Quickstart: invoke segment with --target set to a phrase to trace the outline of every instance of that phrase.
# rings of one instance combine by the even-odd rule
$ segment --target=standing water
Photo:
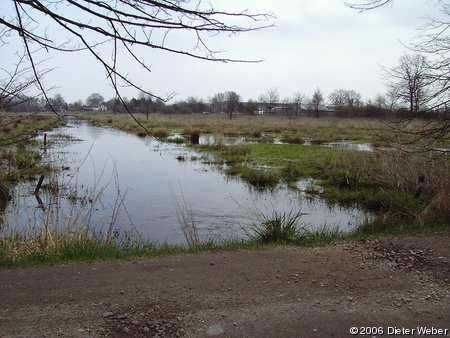
[[[68,224],[81,214],[80,209],[88,210],[83,216],[93,229],[98,232],[106,231],[112,224],[117,233],[135,233],[152,242],[178,244],[186,243],[178,220],[176,203],[189,205],[197,225],[200,240],[211,239],[246,238],[248,226],[256,213],[271,215],[273,211],[306,213],[300,221],[315,230],[326,225],[345,231],[353,229],[364,219],[364,213],[356,209],[329,205],[318,199],[310,199],[301,189],[297,191],[281,187],[271,191],[259,191],[239,180],[231,179],[211,166],[188,160],[193,157],[199,157],[198,153],[184,146],[162,143],[150,137],[139,137],[119,130],[93,126],[84,121],[69,120],[67,126],[56,129],[49,134],[49,139],[66,139],[48,151],[46,158],[62,170],[54,187],[47,177],[47,189],[42,189],[40,206],[32,193],[35,183],[18,185],[13,192],[13,199],[6,209],[5,221],[8,227],[14,227],[20,230],[29,227],[39,227],[49,215],[54,223],[56,218],[61,224]],[[182,157],[188,161],[179,161]]]

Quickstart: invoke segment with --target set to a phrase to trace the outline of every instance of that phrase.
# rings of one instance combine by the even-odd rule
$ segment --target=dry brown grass
[[[450,183],[450,163],[440,158],[436,158],[431,154],[407,154],[396,151],[392,152],[386,152],[370,153],[363,156],[354,156],[351,154],[344,154],[334,159],[333,168],[344,172],[352,173],[351,177],[358,177],[359,182],[363,182],[367,185],[379,186],[412,194],[420,194],[425,193],[436,195],[447,188]]]
[[[219,134],[231,136],[245,136],[251,138],[259,138],[263,135],[283,135],[287,138],[293,137],[318,142],[327,142],[343,140],[355,140],[373,143],[380,146],[387,146],[392,141],[406,141],[411,137],[405,134],[398,134],[383,121],[371,118],[350,119],[334,117],[323,117],[319,119],[310,117],[290,118],[282,116],[254,116],[242,115],[236,116],[233,120],[229,120],[227,116],[214,114],[210,115],[195,114],[191,115],[171,115],[153,114],[148,119],[143,115],[136,114],[135,118],[152,133],[162,129],[171,130],[178,130],[187,135],[193,130],[198,130],[202,133],[213,134]],[[142,129],[129,115],[90,114],[85,116],[101,125],[107,125],[137,134],[142,133]],[[424,122],[414,121],[404,130],[411,131],[417,130]]]

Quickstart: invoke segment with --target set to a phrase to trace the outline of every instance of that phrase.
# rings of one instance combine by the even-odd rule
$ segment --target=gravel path
[[[122,261],[114,261],[0,270],[0,337],[162,337],[185,336],[191,337],[212,336],[243,337],[350,337],[350,327],[369,328],[368,336],[379,336],[381,328],[385,334],[399,332],[394,330],[413,330],[416,335],[420,327],[450,330],[450,232],[432,235],[385,238],[375,241],[348,243],[309,248],[281,247],[220,253],[208,253]]]

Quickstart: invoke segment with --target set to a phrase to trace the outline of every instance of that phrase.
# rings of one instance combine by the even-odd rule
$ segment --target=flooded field
[[[139,137],[114,129],[93,126],[84,121],[69,120],[67,126],[56,129],[48,134],[48,140],[55,143],[47,152],[45,159],[61,169],[57,176],[45,178],[39,202],[32,193],[37,182],[20,184],[13,190],[11,202],[7,207],[3,226],[16,229],[37,228],[50,224],[62,227],[81,222],[97,232],[114,231],[119,237],[138,236],[159,243],[183,244],[185,239],[178,219],[180,215],[176,208],[176,203],[186,207],[196,223],[200,240],[211,239],[246,238],[250,224],[258,212],[269,215],[275,212],[303,212],[302,223],[314,230],[323,226],[336,227],[348,232],[364,220],[365,214],[360,210],[329,205],[319,199],[308,196],[304,191],[312,182],[307,180],[298,182],[299,190],[294,190],[281,186],[273,190],[257,190],[237,179],[228,177],[212,166],[200,162],[198,153],[184,146],[162,143],[150,137]]]

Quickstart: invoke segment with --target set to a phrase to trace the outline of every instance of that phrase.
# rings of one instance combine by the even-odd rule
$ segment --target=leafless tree
[[[211,100],[212,110],[221,113],[224,111],[225,101],[226,103],[225,93],[216,93]]]
[[[330,100],[334,106],[338,109],[351,109],[360,106],[361,102],[361,95],[355,91],[353,90],[338,89],[333,92],[330,96]]]
[[[306,102],[306,100],[307,100],[305,95],[299,92],[298,92],[294,94],[293,103],[293,104],[297,118],[300,114],[302,104]]]
[[[219,56],[221,51],[213,50],[208,47],[208,39],[220,33],[231,35],[260,29],[271,26],[272,15],[266,14],[257,14],[246,11],[237,12],[225,11],[214,8],[210,2],[183,0],[161,0],[157,1],[145,0],[117,0],[113,1],[95,0],[2,0],[14,15],[8,16],[2,13],[0,17],[0,31],[8,29],[10,39],[21,39],[25,47],[30,66],[33,70],[36,82],[45,98],[49,102],[46,90],[39,76],[38,63],[35,59],[34,47],[44,48],[48,51],[71,52],[87,51],[104,69],[119,102],[127,106],[119,90],[120,86],[129,86],[147,94],[156,99],[162,99],[128,77],[127,70],[120,67],[119,58],[125,53],[145,71],[150,72],[150,67],[140,53],[143,49],[153,49],[203,60],[222,62],[257,62],[253,61],[227,58]],[[172,42],[178,39],[169,39],[169,34],[184,37],[189,36],[196,50],[186,49]],[[109,58],[102,51],[105,46],[110,48]],[[168,94],[164,99],[169,99],[172,95]]]
[[[319,118],[320,116],[320,108],[323,103],[324,100],[322,92],[321,93],[320,89],[316,89],[316,90],[313,94],[312,98],[311,99],[311,105],[313,106],[316,118]]]
[[[426,106],[430,98],[427,93],[430,85],[430,80],[428,75],[426,58],[418,53],[413,55],[405,55],[400,58],[399,66],[384,71],[384,76],[388,83],[389,92],[390,92],[394,103],[397,101],[408,104],[409,113],[416,113],[426,110]]]
[[[45,75],[53,69],[47,68],[35,73],[32,67],[29,63],[26,53],[16,53],[13,57],[14,59],[13,64],[9,67],[0,67],[0,111],[23,103],[37,96],[30,96],[29,91],[36,86],[38,81],[42,80]],[[45,61],[41,61],[38,65],[42,65]]]
[[[233,116],[233,113],[238,109],[240,101],[240,97],[236,92],[232,91],[227,91],[225,94],[226,106],[227,114],[229,115],[229,119],[232,120]]]
[[[273,109],[279,101],[280,97],[276,88],[269,88],[266,93],[260,96],[260,102],[263,103],[267,111],[270,113],[274,110]]]
[[[389,108],[388,107],[388,105],[386,97],[380,94],[377,94],[374,99],[374,102],[377,107],[381,109]]]
[[[450,130],[450,17],[450,3],[446,0],[427,1],[431,5],[438,9],[441,14],[440,17],[427,17],[427,23],[419,28],[419,32],[414,43],[408,47],[415,52],[426,56],[426,61],[422,66],[426,78],[427,98],[427,107],[423,110],[428,113],[433,117],[426,126],[419,131],[411,132],[415,137],[414,141],[416,145],[420,143],[422,151],[426,151],[430,150],[437,151],[449,155],[448,145],[450,138],[449,134]],[[357,2],[347,3],[350,7],[360,11],[372,10],[395,2],[395,0],[361,0]],[[421,105],[410,102],[410,110],[419,110],[418,112],[405,118],[400,119],[397,124],[399,131],[402,131],[402,126],[408,125],[412,119],[419,117],[423,117],[423,113],[422,109],[416,109],[416,107]],[[388,94],[395,98],[397,94],[396,88],[390,88]],[[435,144],[439,145],[438,149]]]

